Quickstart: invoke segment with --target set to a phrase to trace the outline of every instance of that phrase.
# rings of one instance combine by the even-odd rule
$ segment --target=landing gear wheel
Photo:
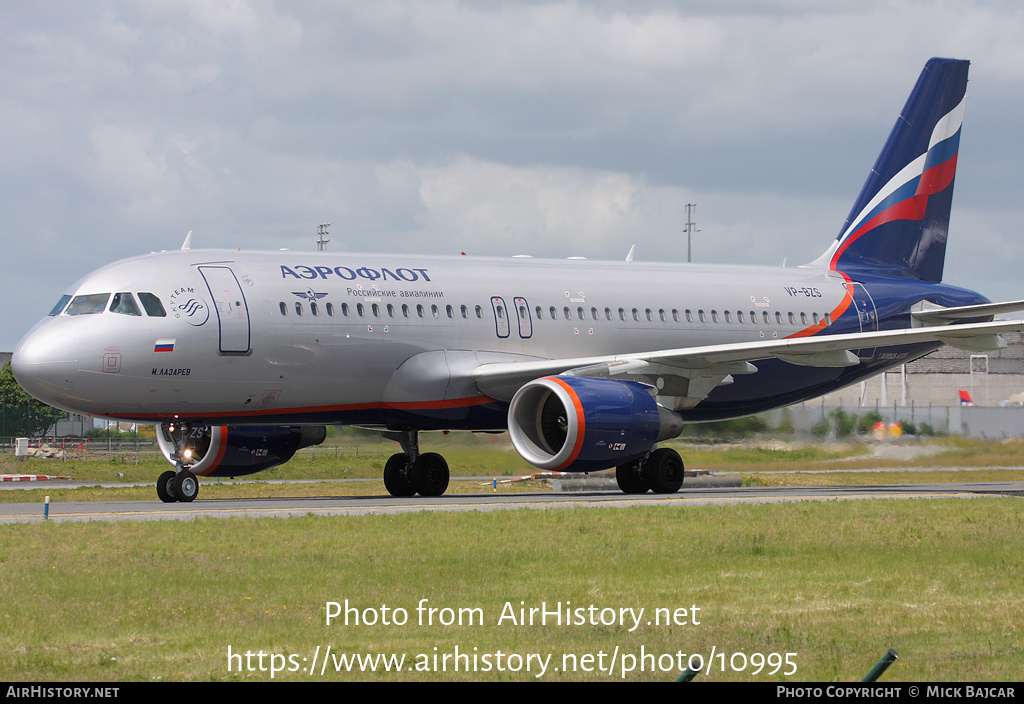
[[[175,477],[175,472],[170,470],[161,474],[156,483],[156,488],[158,496],[163,503],[173,503],[177,501],[173,488],[173,484]]]
[[[383,478],[386,489],[392,496],[401,497],[413,496],[416,492],[417,488],[406,470],[406,453],[398,453],[391,456],[387,461],[384,469]]]
[[[642,494],[648,491],[649,487],[642,470],[641,460],[636,460],[631,462],[620,465],[616,468],[616,481],[621,491],[626,494]]]
[[[684,477],[684,465],[678,453],[670,448],[664,448],[653,451],[644,464],[643,475],[650,487],[655,493],[666,494],[676,493],[682,485]]]
[[[449,483],[449,468],[443,457],[436,453],[425,453],[420,455],[414,466],[415,482],[418,493],[422,496],[441,496],[446,490]]]
[[[187,470],[182,470],[176,474],[173,483],[174,496],[181,502],[192,502],[198,494],[199,488],[198,480],[194,474]]]

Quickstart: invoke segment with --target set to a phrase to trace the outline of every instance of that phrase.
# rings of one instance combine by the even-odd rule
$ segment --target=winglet
[[[191,247],[191,241],[192,231],[189,231],[181,248],[181,251],[189,252]]]
[[[634,262],[635,244],[633,244],[630,249],[625,260],[627,262]]]

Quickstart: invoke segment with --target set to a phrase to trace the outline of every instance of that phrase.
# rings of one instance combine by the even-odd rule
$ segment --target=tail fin
[[[934,58],[928,61],[872,170],[837,239],[826,255],[830,268],[840,271],[863,271],[913,277],[934,282],[941,281],[942,276],[965,96],[969,61]]]

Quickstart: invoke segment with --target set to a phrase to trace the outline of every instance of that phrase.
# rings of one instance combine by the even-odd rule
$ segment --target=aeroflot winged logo
[[[291,292],[298,297],[303,298],[310,302],[314,302],[319,299],[327,296],[329,294],[325,293],[315,292],[311,289],[307,289],[307,291],[303,292]]]
[[[209,307],[201,296],[197,294],[193,287],[182,287],[174,290],[170,298],[170,304],[176,318],[184,318],[186,322],[193,326],[201,326],[206,323],[209,318]]]

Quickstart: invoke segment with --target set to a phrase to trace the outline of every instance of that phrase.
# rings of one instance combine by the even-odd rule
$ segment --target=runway
[[[117,502],[66,502],[49,504],[49,519],[44,519],[42,503],[0,504],[0,524],[81,521],[193,520],[199,518],[260,517],[286,517],[300,515],[359,515],[397,513],[416,511],[480,511],[559,508],[598,508],[632,506],[685,506],[721,503],[751,503],[880,499],[904,499],[967,498],[1000,495],[1024,496],[1024,482],[962,482],[942,484],[910,484],[810,487],[772,487],[686,488],[673,495],[625,495],[617,491],[544,492],[507,494],[451,494],[436,498],[376,496],[342,496],[309,498],[199,499],[189,504],[165,504],[157,500]]]

